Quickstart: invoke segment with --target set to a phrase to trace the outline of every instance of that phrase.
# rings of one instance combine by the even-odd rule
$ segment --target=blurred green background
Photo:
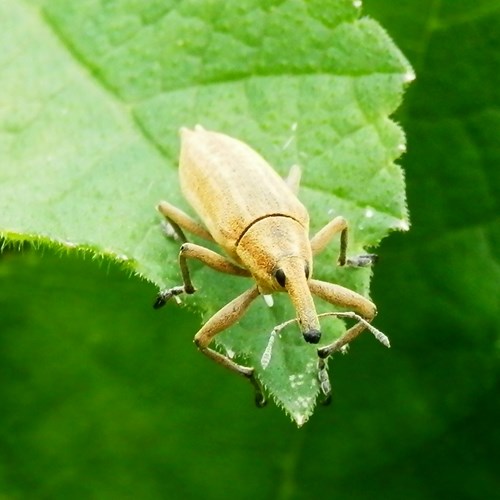
[[[190,341],[200,322],[195,312],[169,305],[167,310],[156,314],[150,308],[156,290],[109,263],[39,251],[5,251],[0,260],[0,403],[0,499],[43,498],[255,498],[296,499],[330,495],[339,498],[494,498],[500,490],[500,401],[500,333],[498,325],[500,270],[496,251],[500,238],[498,221],[500,102],[500,7],[497,1],[416,1],[365,0],[363,12],[379,20],[413,64],[417,74],[396,117],[407,133],[408,153],[400,160],[406,172],[412,228],[408,234],[392,234],[377,251],[381,258],[372,281],[372,296],[380,311],[376,326],[391,336],[392,350],[383,350],[367,335],[355,343],[349,356],[335,358],[330,367],[336,396],[330,408],[320,408],[300,431],[273,406],[258,411],[238,378],[227,376],[198,354]]]

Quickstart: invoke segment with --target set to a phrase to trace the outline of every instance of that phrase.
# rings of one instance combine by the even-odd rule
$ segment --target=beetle
[[[319,319],[312,296],[316,296],[332,304],[352,310],[359,321],[336,340],[318,349],[319,363],[319,379],[327,401],[331,391],[329,384],[324,384],[326,374],[325,359],[348,344],[367,328],[377,313],[376,306],[362,295],[340,285],[313,279],[313,257],[321,252],[336,235],[340,234],[339,265],[368,265],[374,258],[373,254],[347,260],[348,224],[341,215],[334,218],[309,239],[309,214],[296,195],[300,180],[300,169],[293,166],[287,179],[283,180],[262,157],[247,144],[221,133],[206,130],[198,125],[192,130],[182,127],[179,169],[180,184],[183,195],[202,220],[203,225],[170,203],[162,200],[157,207],[182,242],[179,253],[179,262],[183,284],[160,292],[153,307],[160,308],[172,297],[195,292],[187,263],[187,259],[196,259],[215,270],[227,274],[252,278],[254,282],[252,286],[213,315],[195,335],[194,341],[199,350],[217,363],[250,380],[256,391],[255,402],[262,407],[266,402],[263,390],[254,373],[254,368],[241,365],[210,347],[212,339],[219,333],[235,324],[245,313],[252,302],[260,295],[267,295],[277,292],[286,292],[291,299],[304,340],[311,344],[317,344],[321,338]],[[186,241],[184,230],[220,246],[225,253],[226,257],[203,246]]]

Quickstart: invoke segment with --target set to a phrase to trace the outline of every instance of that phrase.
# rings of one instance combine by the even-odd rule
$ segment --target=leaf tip
[[[410,230],[410,224],[408,220],[404,219],[399,219],[393,226],[393,228],[397,230],[405,232]]]
[[[405,84],[409,84],[410,83],[416,79],[416,75],[412,68],[410,69],[404,73],[403,76],[403,81]]]

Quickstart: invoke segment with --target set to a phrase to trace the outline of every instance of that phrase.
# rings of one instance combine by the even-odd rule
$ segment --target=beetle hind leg
[[[178,239],[183,242],[188,242],[184,234],[183,229],[188,232],[196,235],[208,241],[214,241],[210,233],[199,223],[184,212],[173,205],[165,201],[161,201],[157,207],[158,211],[164,216],[166,220],[173,230]]]
[[[300,183],[301,177],[301,168],[297,165],[292,165],[289,171],[288,175],[285,179],[285,181],[295,195],[297,195],[299,190]]]

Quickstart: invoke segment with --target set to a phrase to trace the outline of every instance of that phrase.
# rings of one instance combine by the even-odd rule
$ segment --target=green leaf
[[[367,334],[352,344],[350,355],[334,357],[331,368],[335,399],[329,408],[320,407],[302,429],[287,424],[274,404],[263,410],[255,410],[249,390],[238,377],[229,376],[195,351],[191,339],[201,320],[197,315],[172,303],[164,313],[153,314],[150,305],[157,286],[130,277],[113,264],[87,259],[74,251],[64,258],[43,247],[42,252],[4,253],[0,256],[0,497],[11,499],[156,499],[172,498],[217,500],[221,498],[299,500],[324,496],[361,500],[484,499],[499,496],[498,453],[500,446],[500,330],[498,325],[499,239],[498,223],[500,100],[499,48],[500,14],[497,0],[407,0],[364,0],[362,12],[380,21],[414,65],[418,76],[396,117],[408,136],[408,152],[403,158],[413,230],[386,238],[377,252],[380,256],[371,284],[371,294],[379,309],[375,325],[390,336],[392,349],[384,349]],[[34,29],[28,26],[17,37],[3,37],[0,53],[3,62],[9,44],[20,49]],[[15,102],[3,84],[0,110]],[[172,282],[178,283],[174,249],[171,258]],[[66,8],[81,8],[85,2],[67,2]],[[2,20],[0,37],[13,25]],[[107,9],[116,9],[121,1],[105,3]],[[9,11],[14,13],[15,1],[7,0]],[[158,9],[171,4],[161,0]]]
[[[165,239],[154,207],[161,198],[190,211],[180,193],[176,174],[179,126],[200,124],[242,139],[264,155],[283,176],[295,162],[303,166],[303,183],[300,196],[311,213],[313,233],[336,215],[343,214],[350,222],[350,253],[356,255],[377,244],[391,230],[408,228],[402,172],[394,162],[404,149],[404,137],[400,128],[387,118],[400,104],[404,83],[412,79],[412,69],[377,22],[361,17],[352,1],[308,2],[241,2],[229,8],[225,1],[178,3],[133,1],[118,3],[84,1],[72,4],[61,0],[30,2],[13,1],[0,5],[0,19],[6,28],[0,34],[1,87],[8,100],[0,109],[0,232],[11,241],[34,241],[111,258],[162,289],[179,283],[176,243]],[[218,336],[219,347],[254,367],[273,398],[300,426],[311,415],[318,392],[315,348],[305,345],[296,328],[288,328],[275,341],[269,366],[264,369],[261,360],[274,326],[294,316],[286,297],[278,297],[272,310],[257,302],[238,326]],[[191,301],[207,318],[248,286],[248,280],[215,276],[213,271],[195,268],[194,280],[199,292]],[[316,276],[368,294],[370,270],[334,269],[336,249],[334,244],[315,264]],[[333,321],[326,323],[325,343],[340,335],[343,325]]]

